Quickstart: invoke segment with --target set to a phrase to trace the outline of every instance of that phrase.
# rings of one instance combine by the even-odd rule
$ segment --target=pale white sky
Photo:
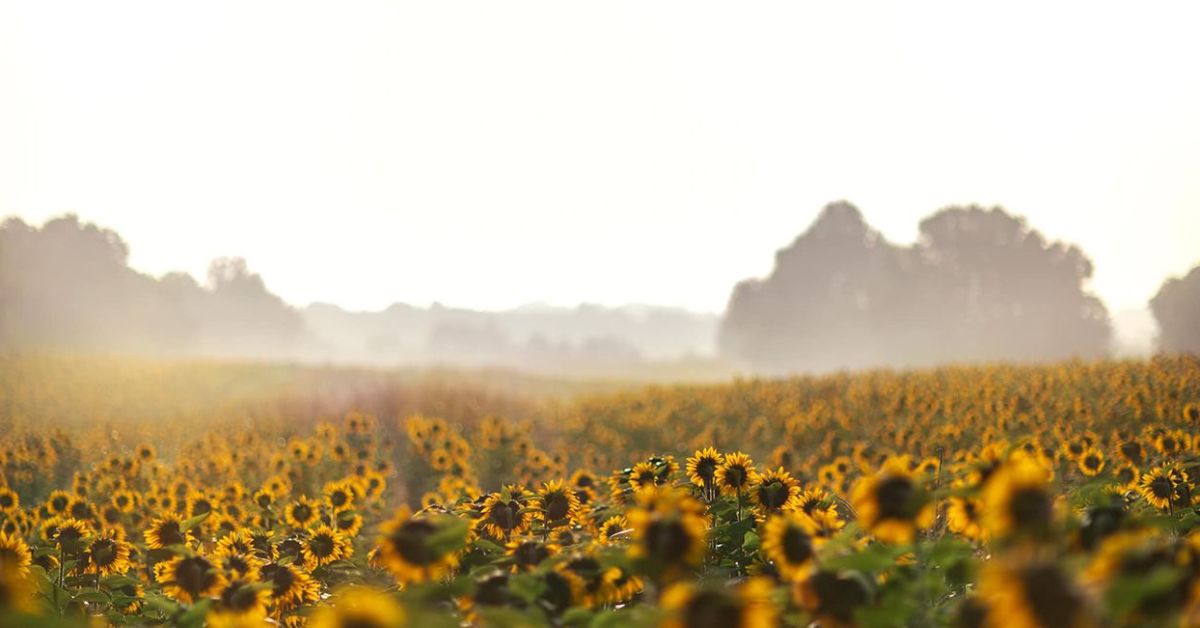
[[[891,239],[909,243],[920,218],[951,203],[1002,204],[1050,236],[1079,242],[1097,265],[1093,286],[1113,311],[1143,305],[1166,276],[1182,274],[1200,261],[1200,3],[925,3],[494,2],[72,2],[0,0],[0,213],[38,221],[69,210],[119,231],[131,245],[133,266],[155,274],[179,268],[201,276],[213,256],[242,254],[275,292],[298,305],[320,299],[355,308],[378,308],[394,301],[500,308],[537,300],[561,304],[646,302],[719,312],[736,280],[769,272],[775,250],[791,241],[829,200],[849,198]]]

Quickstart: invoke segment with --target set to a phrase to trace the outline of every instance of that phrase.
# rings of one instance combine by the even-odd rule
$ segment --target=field
[[[402,372],[40,356],[0,358],[0,626],[36,625],[541,626],[1171,626],[1200,624],[1200,499],[1193,495],[1200,457],[1200,361],[1193,358],[1023,366],[1004,365],[655,387],[557,382],[500,373]]]

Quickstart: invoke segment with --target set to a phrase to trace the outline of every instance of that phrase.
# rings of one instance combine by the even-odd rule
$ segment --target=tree
[[[1160,328],[1159,347],[1163,352],[1184,352],[1200,354],[1200,266],[1196,266],[1183,278],[1168,278],[1150,302],[1150,308]]]

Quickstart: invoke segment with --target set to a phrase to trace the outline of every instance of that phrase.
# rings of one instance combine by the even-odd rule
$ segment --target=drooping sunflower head
[[[852,494],[852,503],[862,526],[882,542],[907,543],[913,539],[918,529],[925,528],[932,524],[935,515],[927,493],[915,480],[904,459],[894,458],[888,460],[875,475],[861,477],[855,484]]]
[[[438,578],[454,569],[458,562],[458,552],[466,543],[467,529],[459,520],[445,516],[433,516],[413,517],[406,506],[398,510],[391,520],[385,523],[378,541],[379,560],[400,583],[421,582]]]
[[[724,461],[724,457],[715,448],[709,447],[697,451],[686,460],[686,472],[690,481],[696,486],[706,489],[717,489],[716,476],[718,469]]]
[[[331,605],[323,606],[313,614],[308,624],[309,628],[400,628],[406,624],[407,616],[402,606],[390,594],[366,587],[351,587],[335,592]]]
[[[752,461],[748,455],[740,452],[724,455],[724,459],[717,469],[715,479],[717,486],[724,492],[737,492],[746,490],[757,474]]]
[[[781,576],[793,580],[805,577],[813,567],[816,549],[822,541],[816,534],[818,526],[809,516],[801,511],[786,511],[779,514],[771,515],[763,526],[761,538],[761,549],[764,556],[773,563]]]
[[[767,580],[760,578],[751,578],[735,588],[702,587],[689,583],[676,584],[663,591],[662,606],[669,616],[662,625],[668,628],[697,628],[718,626],[736,628],[758,628],[775,625],[777,610],[770,597],[771,585]]]

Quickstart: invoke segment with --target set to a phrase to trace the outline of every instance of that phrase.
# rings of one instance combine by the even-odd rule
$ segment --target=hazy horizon
[[[66,211],[114,229],[132,245],[131,266],[154,275],[180,269],[200,278],[214,256],[242,255],[288,303],[332,302],[352,310],[378,310],[396,301],[495,310],[541,301],[556,305],[650,303],[713,313],[723,311],[734,282],[768,273],[774,251],[788,245],[830,200],[848,199],[888,238],[901,245],[913,241],[918,218],[951,204],[1001,205],[1051,238],[1079,244],[1096,264],[1091,286],[1113,312],[1142,307],[1166,277],[1184,275],[1200,258],[1200,76],[1189,70],[1200,44],[1190,31],[1200,7],[1185,4],[1125,9],[1109,4],[1010,4],[992,10],[949,3],[914,6],[850,3],[818,7],[774,3],[727,10],[713,5],[621,3],[592,7],[549,3],[394,6],[389,4],[205,3],[203,10],[151,2],[94,4],[5,3],[0,10],[0,212],[37,223]]]

